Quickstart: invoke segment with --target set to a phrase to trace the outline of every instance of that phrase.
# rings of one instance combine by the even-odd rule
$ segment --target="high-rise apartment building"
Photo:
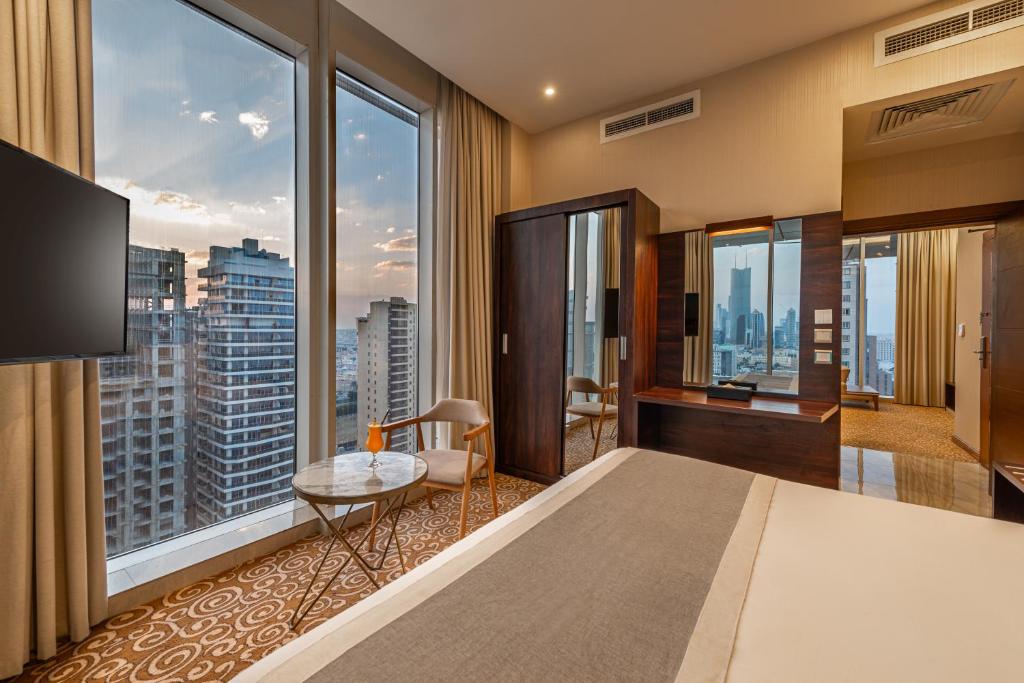
[[[295,460],[295,276],[289,259],[259,248],[257,239],[244,239],[241,247],[211,246],[208,265],[199,270],[200,292],[205,292],[196,317],[196,333],[194,472],[197,524],[207,525],[289,499]]]
[[[756,309],[751,313],[750,324],[750,346],[754,349],[760,349],[765,348],[767,340],[766,333],[766,323],[764,314],[760,311]]]
[[[751,269],[749,266],[744,268],[735,267],[731,269],[730,278],[730,292],[728,302],[728,308],[731,325],[731,335],[730,339],[733,344],[744,346],[749,343],[749,331],[751,308]]]
[[[182,533],[187,527],[186,512],[186,383],[185,258],[183,252],[129,245],[128,319],[128,355],[100,360],[101,431],[105,490],[105,519],[108,556],[123,553]]]
[[[401,297],[393,297],[384,300],[371,302],[368,316],[357,318],[358,352],[358,408],[356,425],[359,444],[366,438],[366,426],[371,419],[381,420],[387,411],[391,411],[388,421],[392,422],[414,416],[417,411],[417,306]],[[391,451],[414,452],[415,438],[412,429],[393,433]]]
[[[844,260],[843,264],[842,275],[840,330],[842,343],[841,348],[841,361],[844,366],[850,368],[850,383],[858,383],[858,334],[860,315],[859,305],[860,299],[859,295],[861,266],[860,267],[859,251],[855,257]]]

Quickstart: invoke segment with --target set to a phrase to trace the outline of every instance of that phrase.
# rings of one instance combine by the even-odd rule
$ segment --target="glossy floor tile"
[[[985,517],[992,517],[992,502],[988,487],[989,472],[976,462],[961,462],[920,455],[889,452],[849,446],[842,446],[841,454],[840,489],[847,492],[944,509]]]

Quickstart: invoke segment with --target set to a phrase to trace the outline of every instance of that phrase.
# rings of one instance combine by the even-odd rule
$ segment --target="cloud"
[[[389,234],[393,234],[396,232],[396,228],[393,226],[389,226],[385,231]]]
[[[257,112],[243,112],[238,115],[239,123],[248,127],[256,140],[261,140],[269,131],[269,120],[263,115]]]
[[[245,215],[265,215],[267,212],[265,208],[258,202],[251,204],[229,201],[228,204],[234,213]]]
[[[399,260],[386,260],[377,263],[374,268],[379,271],[397,271],[401,272],[414,270],[416,266],[415,261]]]
[[[205,123],[214,124],[219,123],[219,119],[217,117],[217,112],[213,111],[204,111],[199,114],[199,120]]]
[[[284,196],[273,196],[272,199],[273,200],[275,204],[282,204],[286,202],[288,198]]]
[[[384,242],[375,243],[374,246],[386,252],[415,252],[417,249],[417,241],[415,236],[410,236],[406,237],[400,237]]]
[[[101,177],[96,180],[98,184],[128,198],[131,202],[130,209],[133,218],[137,217],[166,222],[198,226],[231,225],[232,222],[228,216],[210,210],[208,206],[194,199],[189,194],[168,190],[155,190],[142,187],[129,179],[114,177]]]

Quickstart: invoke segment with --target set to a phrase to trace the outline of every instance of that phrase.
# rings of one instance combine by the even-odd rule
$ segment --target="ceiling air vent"
[[[689,93],[605,118],[600,121],[600,142],[604,143],[680,122],[700,117],[700,90]]]
[[[893,27],[875,34],[875,66],[880,66],[944,48],[1015,27],[1024,25],[1024,0],[1003,0],[997,3],[990,0],[976,0]]]
[[[867,142],[874,143],[911,135],[967,125],[983,121],[992,111],[1013,82],[1013,79],[993,84],[987,84],[888,107],[872,114]]]

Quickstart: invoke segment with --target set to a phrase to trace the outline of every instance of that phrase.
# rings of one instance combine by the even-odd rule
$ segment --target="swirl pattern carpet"
[[[54,658],[31,666],[15,681],[224,681],[297,636],[312,629],[370,594],[373,586],[355,566],[348,566],[331,588],[325,592],[294,632],[288,623],[329,539],[319,534],[182,589],[105,621],[84,642],[65,644]],[[460,494],[440,491],[434,495],[435,510],[430,510],[424,497],[412,502],[403,513],[398,526],[408,567],[421,565],[457,540]],[[543,485],[499,474],[496,478],[500,513],[509,511],[542,490]],[[487,486],[478,482],[474,487],[467,521],[470,532],[491,520]],[[380,575],[386,583],[402,575],[396,553],[390,553]],[[331,576],[345,556],[335,547],[320,576]],[[349,531],[353,539],[361,526]]]

